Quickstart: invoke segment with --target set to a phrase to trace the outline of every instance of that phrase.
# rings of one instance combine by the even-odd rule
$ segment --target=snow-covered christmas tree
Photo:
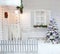
[[[58,30],[57,25],[54,19],[51,19],[50,22],[49,26],[48,24],[48,29],[46,37],[46,40],[49,42],[55,43],[59,43],[60,39]]]

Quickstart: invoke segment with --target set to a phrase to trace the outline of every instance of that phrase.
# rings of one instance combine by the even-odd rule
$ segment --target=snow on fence
[[[29,40],[17,40],[13,41],[7,40],[0,40],[0,54],[12,54],[10,53],[15,54],[19,54],[23,53],[26,54],[24,53],[31,54],[29,53],[34,54],[34,53],[37,54],[38,52],[38,41],[36,40],[31,39]]]

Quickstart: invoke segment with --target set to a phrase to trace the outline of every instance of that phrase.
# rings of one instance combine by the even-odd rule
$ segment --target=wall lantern
[[[8,18],[8,12],[4,12],[4,17],[7,18]]]

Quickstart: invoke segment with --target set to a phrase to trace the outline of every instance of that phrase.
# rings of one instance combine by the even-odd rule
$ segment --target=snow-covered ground
[[[38,54],[60,54],[60,44],[56,44],[48,43],[44,43],[44,41],[38,41]]]

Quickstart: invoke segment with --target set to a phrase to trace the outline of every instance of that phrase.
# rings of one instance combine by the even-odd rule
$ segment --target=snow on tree
[[[57,25],[54,19],[51,19],[50,22],[49,26],[48,24],[48,29],[46,37],[47,41],[54,43],[59,43],[60,39],[58,30]]]

